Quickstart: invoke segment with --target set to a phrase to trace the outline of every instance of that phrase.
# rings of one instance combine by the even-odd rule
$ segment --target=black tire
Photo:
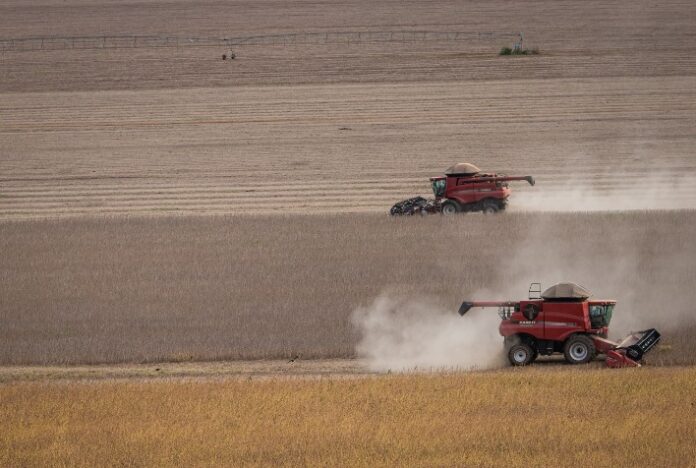
[[[446,200],[442,205],[441,211],[443,215],[449,216],[452,215],[459,213],[461,210],[459,204],[451,200]]]
[[[584,335],[572,335],[566,342],[564,346],[564,355],[567,362],[571,364],[582,364],[590,362],[596,356],[596,348],[592,340],[588,337]]]
[[[511,346],[507,353],[509,362],[513,366],[524,366],[530,364],[534,359],[534,351],[531,346],[525,343],[518,343]]]
[[[495,200],[484,200],[482,207],[482,212],[485,214],[494,214],[501,210],[497,202],[493,201]]]

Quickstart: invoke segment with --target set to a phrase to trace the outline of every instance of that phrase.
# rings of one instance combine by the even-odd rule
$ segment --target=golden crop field
[[[0,386],[0,408],[4,418],[0,430],[0,464],[7,466],[88,466],[103,465],[156,466],[209,466],[213,465],[278,466],[632,466],[636,463],[677,467],[693,466],[696,410],[696,371],[690,367],[669,369],[544,371],[529,369],[490,373],[388,376],[341,380],[184,380],[18,383]]]

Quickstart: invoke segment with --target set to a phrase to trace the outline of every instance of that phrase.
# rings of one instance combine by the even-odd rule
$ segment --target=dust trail
[[[451,369],[486,369],[504,365],[502,339],[498,333],[499,318],[494,311],[472,311],[462,318],[453,310],[447,310],[435,304],[420,300],[398,300],[386,295],[381,295],[371,305],[355,310],[352,317],[353,323],[363,336],[356,348],[358,355],[366,360],[370,369],[377,371],[397,371]]]
[[[557,181],[539,179],[535,188],[525,188],[514,194],[510,204],[511,211],[596,212],[614,211],[696,209],[696,173],[661,173],[642,175],[622,173],[619,175],[611,173],[585,177],[581,179],[573,178],[564,181],[562,185]]]
[[[696,289],[683,286],[696,280],[695,245],[693,240],[696,233],[691,216],[686,216],[686,212],[672,211],[652,214],[642,213],[612,213],[585,215],[540,216],[525,231],[502,262],[496,262],[498,280],[485,291],[478,290],[476,299],[497,300],[518,300],[526,297],[530,282],[541,282],[544,289],[558,282],[569,281],[578,283],[593,291],[593,299],[613,299],[618,301],[610,327],[610,338],[618,339],[633,331],[655,327],[665,334],[665,339],[674,334],[696,326],[696,316],[693,312],[693,304],[696,299]],[[678,235],[671,227],[681,224]],[[630,223],[625,222],[626,218],[633,219]]]
[[[575,213],[552,218],[541,216],[518,242],[512,254],[497,273],[504,288],[491,288],[490,297],[520,298],[530,282],[539,281],[548,286],[560,281],[572,281],[585,285],[596,294],[595,298],[617,299],[618,303],[610,328],[610,337],[617,339],[630,332],[655,326],[668,336],[696,326],[696,317],[692,305],[696,296],[692,288],[682,288],[686,278],[695,278],[693,235],[674,236],[669,227],[692,219],[683,212],[696,208],[696,175],[690,166],[680,170],[657,170],[646,172],[651,166],[642,164],[632,168],[625,167],[583,178],[570,178],[564,186],[557,185],[545,188],[543,180],[532,190],[516,194],[511,206],[516,211],[549,211]],[[570,228],[567,216],[578,216],[578,212],[608,212],[588,218],[587,226]],[[624,224],[612,226],[612,216],[632,217],[636,220],[631,226]],[[645,210],[664,211],[650,216],[636,212]]]
[[[453,255],[454,265],[446,264],[442,269],[457,268],[469,269],[474,276],[489,278],[486,285],[474,283],[455,288],[460,290],[458,300],[518,301],[527,298],[530,282],[541,282],[543,289],[559,282],[572,281],[587,287],[596,299],[613,299],[618,301],[610,327],[609,338],[617,340],[631,332],[655,327],[663,334],[663,345],[677,344],[678,357],[654,357],[684,361],[693,355],[692,337],[696,321],[693,305],[696,301],[696,289],[687,285],[696,284],[696,224],[693,212],[672,210],[659,212],[585,213],[540,214],[536,216],[510,214],[510,222],[504,225],[510,232],[509,241],[478,257]],[[487,368],[505,364],[502,339],[498,334],[499,318],[493,309],[472,309],[465,317],[459,317],[454,310],[457,305],[449,294],[447,307],[421,300],[396,299],[396,295],[383,294],[370,305],[353,312],[353,323],[362,335],[356,351],[375,370],[407,370],[417,368]],[[476,236],[461,237],[469,253],[482,250],[485,243]],[[497,219],[485,218],[486,223],[493,225]]]

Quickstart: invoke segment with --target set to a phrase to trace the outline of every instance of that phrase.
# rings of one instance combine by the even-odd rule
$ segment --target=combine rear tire
[[[508,354],[508,358],[511,365],[516,366],[524,366],[530,364],[534,359],[534,351],[531,346],[525,343],[519,343],[510,347]]]
[[[441,210],[442,214],[447,216],[459,213],[461,211],[460,207],[456,202],[450,200],[446,201],[442,204],[442,208]]]
[[[574,335],[566,341],[564,348],[564,355],[567,362],[571,364],[581,364],[589,362],[596,356],[596,349],[592,340],[588,337],[584,335]]]

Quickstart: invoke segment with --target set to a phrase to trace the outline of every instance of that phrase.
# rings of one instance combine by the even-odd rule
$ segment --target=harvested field
[[[0,57],[6,65],[0,76],[4,78],[0,90],[7,92],[19,92],[176,89],[205,87],[230,88],[249,86],[284,86],[322,83],[339,86],[346,83],[369,83],[533,79],[660,77],[692,76],[696,70],[695,47],[687,42],[679,46],[650,44],[618,47],[611,45],[587,44],[576,46],[566,44],[554,46],[542,36],[534,36],[534,41],[543,49],[539,56],[512,59],[496,56],[500,47],[512,44],[514,34],[497,29],[490,32],[493,36],[471,40],[441,41],[370,42],[349,44],[249,45],[233,46],[237,57],[232,63],[221,60],[221,55],[229,50],[227,46],[86,49],[11,51],[0,51]],[[434,32],[462,31],[466,35],[477,34],[477,30],[458,25],[433,27]],[[349,30],[348,34],[358,34],[361,30]],[[402,35],[403,27],[396,31]]]
[[[225,90],[205,89],[178,91],[174,101],[169,91],[5,94],[0,109],[6,115],[0,133],[3,154],[0,181],[0,218],[137,213],[238,213],[269,214],[287,212],[315,213],[385,211],[397,200],[430,192],[428,177],[439,174],[454,161],[468,159],[485,168],[538,177],[536,188],[518,186],[511,209],[555,210],[696,208],[696,161],[691,153],[696,142],[692,130],[696,124],[696,77],[611,80],[607,79],[379,85],[308,86],[274,88],[248,87]]]
[[[652,354],[653,363],[670,364],[693,362],[694,350],[690,337],[695,324],[692,310],[696,273],[692,240],[696,237],[696,212],[688,211],[591,214],[542,214],[508,213],[491,218],[480,215],[446,218],[390,219],[382,215],[320,216],[103,218],[0,222],[0,295],[3,313],[0,317],[0,364],[14,364],[179,361],[222,359],[321,358],[353,357],[358,337],[350,316],[358,306],[368,306],[379,296],[432,299],[433,304],[454,313],[462,299],[524,299],[530,282],[539,281],[547,285],[569,279],[585,285],[599,297],[615,298],[620,302],[612,326],[616,335],[653,326],[665,333],[666,352]]]
[[[667,304],[671,312],[658,323],[666,330],[682,330],[694,274],[687,260],[693,233],[693,211],[533,217],[528,211],[663,210],[696,208],[696,160],[693,155],[696,109],[692,9],[684,3],[578,2],[367,3],[363,0],[340,2],[119,2],[89,0],[81,3],[0,1],[0,211],[2,299],[0,362],[20,364],[289,357],[301,351],[305,357],[351,357],[357,337],[349,314],[382,294],[432,296],[448,310],[465,295],[491,293],[520,297],[529,281],[571,279],[593,285],[597,294],[615,296],[639,317],[617,322],[617,333],[655,320],[652,311]],[[463,158],[488,169],[536,176],[537,187],[516,187],[510,214],[491,220],[480,218],[389,221],[377,216],[399,199],[429,191],[426,179]],[[120,42],[108,49],[106,36],[129,37],[277,37],[270,43],[251,42],[238,46],[238,60],[223,63],[217,46],[154,47],[147,41]],[[503,59],[496,52],[519,29],[541,55]],[[415,38],[377,42],[374,34],[422,31],[470,33],[469,40]],[[292,45],[287,38],[305,34],[365,33],[368,39]],[[64,50],[54,50],[63,37],[102,36],[102,48],[83,38]],[[654,284],[659,292],[646,301],[636,293]],[[683,362],[689,356],[675,351],[664,363]],[[25,50],[27,43],[38,49],[46,36],[54,49]],[[598,263],[605,267],[599,282],[594,272]]]
[[[0,2],[0,38],[113,35],[199,37],[260,37],[309,33],[417,31],[463,31],[476,36],[469,40],[359,41],[352,43],[239,45],[237,61],[219,60],[226,48],[194,46],[48,50],[6,50],[0,51],[0,219],[117,214],[243,214],[384,212],[399,199],[429,192],[427,180],[454,162],[469,159],[484,169],[536,175],[540,184],[535,188],[520,187],[513,207],[522,210],[667,209],[696,207],[696,135],[696,47],[693,40],[694,9],[687,3],[607,2],[408,2],[303,2],[283,1],[239,2],[88,2]],[[541,48],[539,56],[506,58],[496,54],[521,29],[529,45]]]
[[[234,37],[312,33],[415,31],[460,31],[474,34],[477,39],[431,42],[357,42],[342,44],[277,44],[273,46],[237,45],[238,57],[233,66],[221,61],[222,47],[130,48],[127,39],[120,49],[25,51],[0,51],[3,66],[0,70],[1,91],[66,91],[104,89],[140,89],[273,84],[428,81],[467,81],[473,79],[561,78],[693,75],[696,65],[696,46],[693,41],[694,13],[688,2],[604,1],[571,2],[494,0],[462,3],[438,0],[423,2],[384,1],[377,4],[365,0],[304,2],[282,0],[217,2],[212,0],[163,2],[143,0],[125,3],[99,0],[57,2],[6,0],[0,3],[0,38],[96,36]],[[528,45],[540,47],[542,54],[532,60],[500,60],[495,56],[500,47],[512,45],[509,35],[523,31]]]
[[[568,370],[552,372],[531,369],[473,374],[415,375],[343,380],[202,381],[180,380],[83,383],[17,383],[0,385],[0,410],[5,418],[0,428],[0,465],[99,465],[103,463],[150,466],[154,465],[337,466],[533,466],[631,466],[634,460],[648,460],[655,466],[689,466],[694,458],[696,371],[692,368],[623,370]],[[535,427],[535,437],[529,437],[529,427]]]

